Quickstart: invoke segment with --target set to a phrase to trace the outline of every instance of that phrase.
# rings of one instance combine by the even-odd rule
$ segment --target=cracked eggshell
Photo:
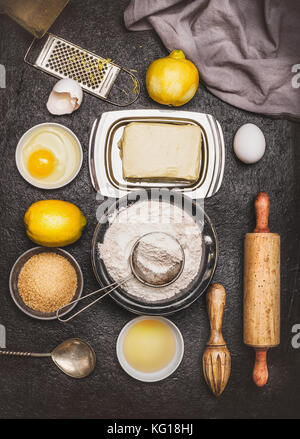
[[[59,115],[70,114],[74,111],[78,109],[82,102],[83,96],[83,91],[79,83],[72,79],[66,78],[58,81],[53,88],[50,94],[47,104],[47,108],[50,113],[55,115]]]

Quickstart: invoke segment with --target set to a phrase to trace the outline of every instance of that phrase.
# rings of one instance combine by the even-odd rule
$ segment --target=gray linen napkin
[[[145,30],[154,28],[168,50],[181,49],[198,67],[201,79],[212,93],[228,103],[246,110],[276,116],[289,117],[300,121],[300,0],[131,0],[124,14],[125,24],[129,30]]]

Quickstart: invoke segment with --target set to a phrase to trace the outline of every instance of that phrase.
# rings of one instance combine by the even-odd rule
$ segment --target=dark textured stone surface
[[[0,16],[0,63],[5,65],[7,70],[7,89],[0,90],[1,130],[1,166],[0,187],[1,195],[0,322],[7,327],[7,345],[10,350],[48,351],[67,337],[77,336],[92,343],[97,355],[97,368],[92,376],[79,382],[62,375],[49,360],[36,359],[0,358],[0,418],[62,418],[113,418],[222,418],[299,417],[300,391],[300,352],[291,348],[291,327],[300,322],[299,275],[299,237],[300,203],[298,198],[300,177],[300,126],[287,121],[278,121],[244,112],[225,104],[200,87],[196,96],[184,109],[212,113],[222,123],[226,144],[226,166],[223,186],[217,195],[205,202],[206,211],[217,228],[220,247],[220,258],[214,280],[223,283],[229,293],[224,321],[224,334],[232,355],[232,374],[227,390],[218,401],[210,394],[202,376],[201,358],[209,332],[204,296],[188,309],[173,316],[172,320],[180,327],[185,340],[185,355],[182,364],[173,376],[160,383],[144,384],[129,378],[121,369],[115,356],[115,343],[120,330],[133,316],[107,298],[71,324],[63,325],[57,322],[41,322],[32,320],[17,309],[10,298],[8,287],[9,271],[17,257],[32,245],[25,235],[22,219],[25,211],[32,202],[42,199],[57,198],[73,202],[80,207],[88,218],[88,226],[81,240],[67,248],[82,266],[85,280],[85,293],[97,288],[90,262],[90,242],[96,222],[96,195],[91,186],[88,169],[88,141],[90,128],[94,118],[114,107],[86,94],[81,109],[71,116],[55,117],[48,114],[45,104],[55,79],[31,68],[23,63],[23,57],[32,37],[7,18]],[[269,384],[259,391],[251,381],[254,353],[242,343],[242,296],[243,235],[254,228],[253,200],[259,190],[266,190],[271,196],[271,229],[282,235],[282,346],[269,352],[270,374]],[[91,0],[81,1],[73,0],[52,28],[53,32],[129,68],[135,68],[142,83],[141,97],[131,108],[158,108],[147,96],[143,79],[146,68],[153,59],[167,54],[154,32],[130,33],[123,27],[122,12],[128,1]],[[32,126],[45,121],[57,121],[71,128],[81,140],[84,151],[84,165],[78,177],[68,187],[52,192],[42,191],[27,184],[17,172],[14,156],[16,144],[21,135]],[[252,122],[260,126],[266,135],[267,149],[265,156],[258,164],[251,166],[242,165],[232,153],[233,136],[238,127],[245,122]]]

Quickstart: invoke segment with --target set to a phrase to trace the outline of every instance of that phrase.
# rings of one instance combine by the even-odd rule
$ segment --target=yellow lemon
[[[77,206],[69,202],[58,200],[43,200],[32,204],[25,213],[24,220],[27,235],[35,243],[48,247],[62,247],[73,243],[81,237],[82,231],[86,225],[87,221],[85,217]]]
[[[155,101],[161,104],[175,106],[180,106],[192,99],[196,92],[199,84],[199,75],[196,66],[190,61],[186,59],[184,53],[180,50],[173,50],[169,56],[153,61],[149,67],[146,74],[146,86],[150,97]]]

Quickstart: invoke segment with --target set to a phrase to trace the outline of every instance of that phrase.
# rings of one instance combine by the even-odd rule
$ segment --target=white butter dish
[[[202,199],[214,195],[219,189],[223,179],[225,160],[225,151],[223,135],[220,124],[213,116],[203,113],[172,110],[144,110],[130,110],[116,111],[103,113],[101,117],[97,118],[94,122],[90,136],[89,149],[89,166],[92,183],[96,191],[107,197],[119,198],[135,190],[158,188],[166,188],[181,192],[193,199]],[[122,137],[125,126],[133,122],[174,124],[183,125],[189,124],[201,127],[202,137],[200,171],[199,178],[193,182],[152,182],[144,181],[130,182],[123,179],[122,161],[118,144]]]

